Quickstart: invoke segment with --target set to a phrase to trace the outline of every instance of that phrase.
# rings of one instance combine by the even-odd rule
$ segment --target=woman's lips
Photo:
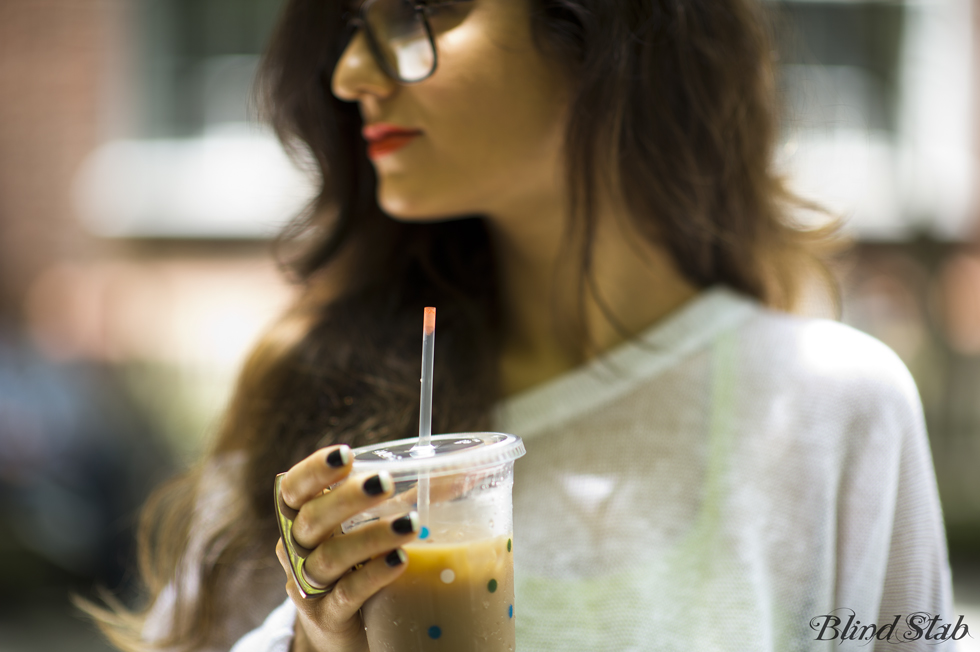
[[[367,151],[369,158],[376,159],[396,151],[410,143],[418,134],[406,134],[402,135],[393,135],[374,141],[369,141]]]
[[[411,129],[383,123],[377,123],[364,126],[362,133],[368,143],[367,154],[373,160],[398,150],[407,145],[414,139],[423,133],[419,130]]]

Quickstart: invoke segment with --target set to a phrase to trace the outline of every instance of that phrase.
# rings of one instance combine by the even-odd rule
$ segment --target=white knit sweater
[[[771,311],[726,289],[709,289],[639,337],[583,367],[504,402],[495,414],[497,429],[523,436],[528,454],[516,464],[515,503],[516,624],[519,652],[625,650],[954,650],[955,642],[920,641],[898,643],[909,629],[905,618],[917,612],[940,616],[932,632],[955,618],[941,512],[919,398],[909,373],[897,357],[880,342],[839,323],[799,318]],[[235,652],[287,652],[295,613],[288,601],[234,647]],[[852,611],[857,622],[882,626],[901,616],[889,641],[840,642],[823,624],[836,614],[843,630]]]

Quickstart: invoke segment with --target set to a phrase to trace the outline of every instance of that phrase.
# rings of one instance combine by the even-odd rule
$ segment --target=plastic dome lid
[[[416,438],[393,441],[354,449],[354,471],[368,473],[386,471],[397,481],[415,477],[421,473],[434,477],[487,468],[514,461],[526,453],[521,438],[514,435],[489,432],[432,435],[429,449],[425,451],[411,451],[417,443]]]

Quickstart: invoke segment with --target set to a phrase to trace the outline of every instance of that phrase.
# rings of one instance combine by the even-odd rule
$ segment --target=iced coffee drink
[[[408,567],[401,577],[365,605],[364,611],[371,651],[442,650],[492,652],[512,652],[515,648],[512,538],[500,537],[494,539],[466,544],[411,544],[404,547],[409,557]]]
[[[447,651],[458,652],[511,652],[515,651],[512,507],[513,461],[525,453],[520,438],[491,432],[433,436],[434,455],[423,459],[413,459],[408,453],[414,440],[355,450],[355,469],[371,473],[383,467],[395,478],[396,496],[378,508],[360,515],[345,525],[345,531],[388,514],[400,513],[417,499],[418,474],[424,473],[431,483],[429,513],[418,540],[403,546],[409,558],[405,572],[394,582],[377,593],[364,605],[363,612],[371,652]]]

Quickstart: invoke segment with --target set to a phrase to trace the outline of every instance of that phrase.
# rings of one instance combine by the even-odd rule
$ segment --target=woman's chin
[[[459,211],[448,210],[445,206],[439,206],[433,202],[422,199],[417,200],[403,195],[394,196],[384,193],[379,193],[378,199],[381,209],[394,220],[404,222],[435,222],[455,219],[464,214]]]

